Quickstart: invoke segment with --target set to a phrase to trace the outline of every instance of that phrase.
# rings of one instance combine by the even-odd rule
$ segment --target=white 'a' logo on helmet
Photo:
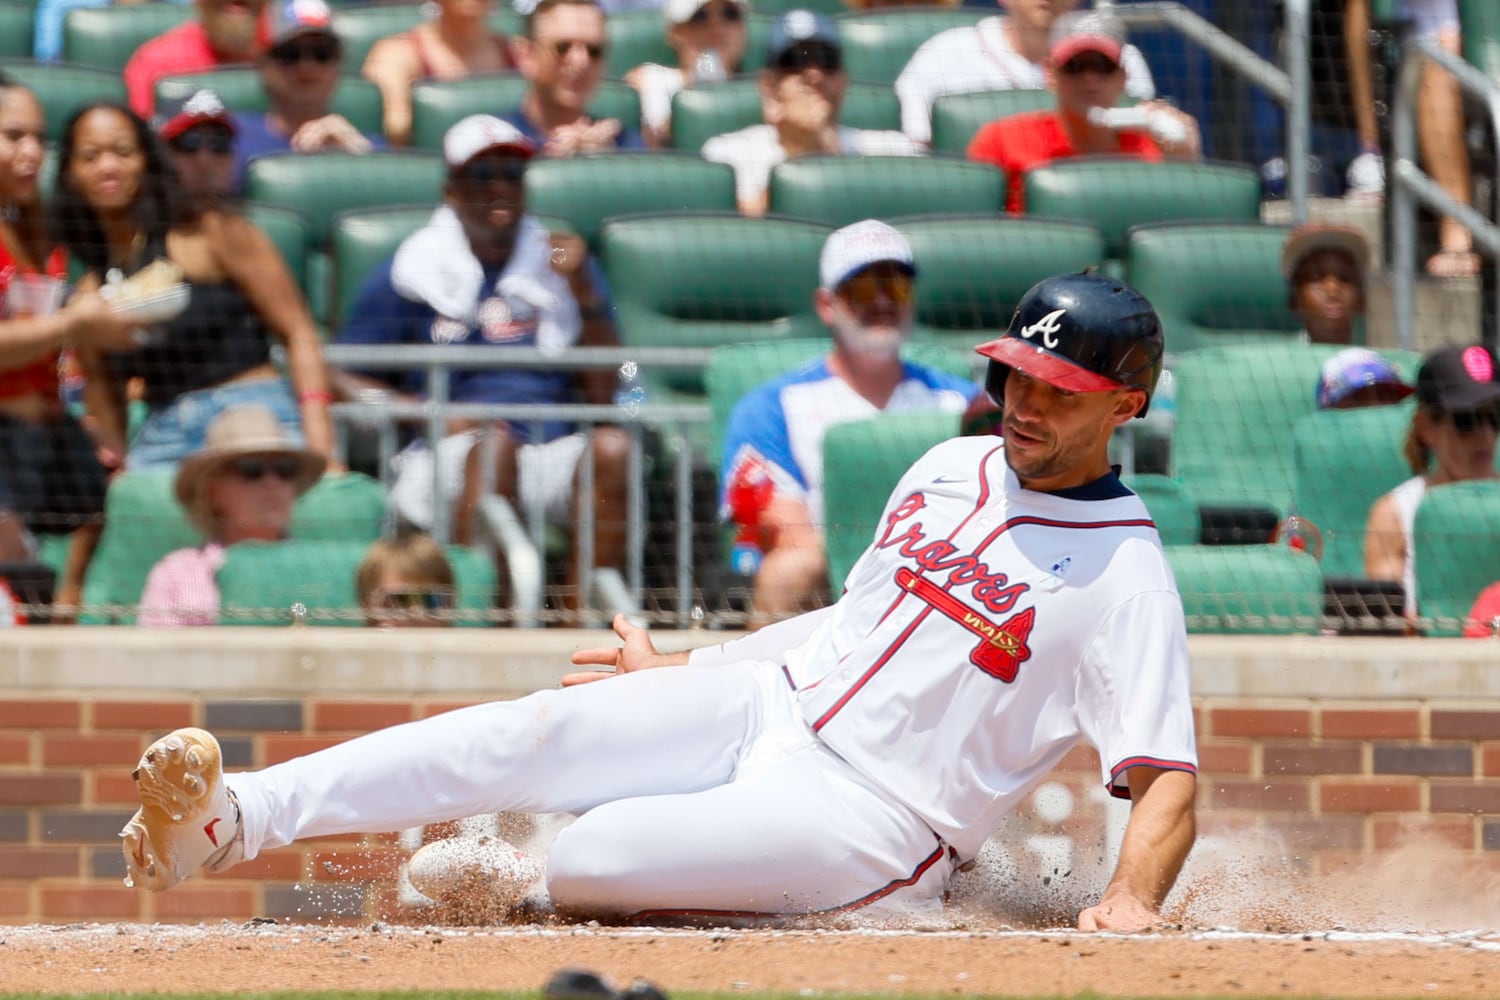
[[[1021,328],[1020,335],[1025,338],[1031,339],[1040,334],[1044,346],[1049,349],[1057,349],[1059,342],[1057,335],[1061,331],[1060,319],[1066,312],[1066,308],[1056,310],[1048,314],[1033,324]]]

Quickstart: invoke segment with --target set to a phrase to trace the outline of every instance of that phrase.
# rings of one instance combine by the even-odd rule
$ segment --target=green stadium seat
[[[950,157],[858,156],[804,156],[777,165],[772,171],[769,186],[769,212],[841,226],[864,219],[931,213],[989,214],[1004,211],[1005,183],[1004,173],[989,165]]]
[[[675,148],[696,153],[709,138],[762,123],[761,99],[756,79],[743,77],[721,83],[685,89],[674,96],[673,103],[671,144]],[[854,128],[888,130],[900,130],[900,113],[899,102],[890,87],[871,84],[849,83],[840,113],[840,123]]]
[[[525,183],[528,210],[568,220],[571,229],[596,246],[603,221],[610,216],[678,211],[732,211],[736,210],[734,170],[726,164],[708,162],[691,154],[638,152],[625,152],[557,159],[537,158],[528,167]]]
[[[441,157],[430,153],[390,151],[358,156],[342,153],[306,153],[266,155],[253,160],[248,168],[245,198],[298,212],[306,222],[310,248],[322,249],[330,238],[333,219],[342,211],[425,200],[434,205],[441,200],[445,171]]]
[[[217,576],[222,604],[221,625],[288,625],[300,619],[311,625],[357,627],[363,625],[354,578],[372,539],[347,541],[299,540],[276,543],[244,543],[231,547]],[[445,552],[454,571],[459,610],[482,612],[490,608],[497,585],[494,563],[479,551],[450,545]],[[305,609],[305,619],[292,611],[295,604]],[[478,620],[458,624],[484,625]]]
[[[64,20],[62,57],[65,62],[108,70],[119,73],[137,49],[145,42],[194,17],[196,8],[190,4],[150,2],[70,10]]]
[[[31,59],[33,54],[35,11],[33,4],[7,3],[0,3],[0,58],[9,59]]]
[[[333,270],[333,296],[330,325],[336,330],[343,323],[367,276],[392,255],[406,237],[426,223],[433,213],[435,204],[401,206],[386,206],[341,213],[333,222],[331,246]]]
[[[1459,9],[1462,53],[1468,62],[1483,72],[1493,81],[1500,85],[1500,7],[1491,0],[1459,0]]]
[[[975,133],[986,124],[1015,114],[1055,107],[1056,99],[1050,90],[990,90],[944,95],[934,102],[931,115],[931,147],[934,151],[965,155]]]
[[[1177,354],[1205,346],[1236,343],[1286,342],[1303,328],[1299,318],[1289,309],[1287,285],[1281,274],[1280,256],[1289,230],[1253,222],[1196,222],[1159,224],[1133,228],[1126,239],[1125,264],[1128,280],[1152,303],[1161,317],[1169,350]]]
[[[873,538],[891,492],[913,462],[937,444],[958,434],[959,414],[930,412],[886,414],[829,428],[823,443],[825,546],[831,593],[839,594],[850,571]]]
[[[265,233],[275,245],[305,295],[309,292],[307,268],[308,255],[306,226],[301,216],[295,212],[273,206],[251,202],[243,206],[245,216]]]
[[[916,288],[916,338],[937,339],[970,351],[980,343],[1001,335],[1008,325],[1017,302],[1034,283],[1055,274],[1080,271],[1103,259],[1103,239],[1097,230],[1083,224],[1001,215],[941,215],[889,219],[910,241],[920,273]]]
[[[169,76],[158,81],[155,88],[157,106],[168,100],[184,98],[203,88],[212,89],[230,110],[241,112],[262,112],[268,109],[268,99],[261,82],[259,71],[253,67],[231,67],[195,73]],[[362,132],[379,135],[382,129],[382,109],[380,93],[374,84],[358,76],[346,73],[341,78],[330,103],[330,111],[341,115]]]
[[[456,122],[471,114],[505,115],[520,103],[528,84],[519,74],[489,74],[454,80],[419,82],[412,87],[412,146],[418,149],[441,150],[444,133]],[[596,119],[617,118],[627,127],[638,128],[640,120],[639,97],[634,89],[620,81],[603,80],[588,108],[588,113]]]
[[[68,120],[77,109],[85,105],[103,101],[125,103],[126,91],[119,73],[90,67],[65,64],[45,64],[28,61],[0,61],[0,72],[35,92],[42,106],[46,122],[46,137],[51,144],[59,141]]]
[[[1124,478],[1124,484],[1139,496],[1156,524],[1163,545],[1197,545],[1200,533],[1200,521],[1196,502],[1181,483],[1165,475],[1153,474],[1138,474]]]
[[[923,42],[942,31],[952,28],[970,26],[994,13],[990,7],[952,7],[925,6],[919,7],[844,12],[836,17],[844,53],[844,65],[850,79],[891,85]]]
[[[333,26],[342,43],[344,68],[351,73],[360,72],[370,49],[382,38],[408,30],[425,20],[422,4],[373,4],[334,8]]]
[[[1241,165],[1220,163],[1152,162],[1120,157],[1088,157],[1055,161],[1028,171],[1024,182],[1026,214],[1088,222],[1102,231],[1110,257],[1123,257],[1129,228],[1147,223],[1194,220],[1259,221],[1261,180],[1256,170]]]
[[[659,8],[620,11],[609,16],[606,27],[609,46],[605,63],[605,73],[607,77],[622,78],[635,67],[648,62],[668,66],[677,66],[678,56],[667,40],[665,20]],[[749,15],[747,25],[747,42],[740,72],[749,72],[763,67],[766,41],[773,18],[764,8],[759,8]],[[842,0],[830,0],[841,9]]]
[[[1171,545],[1165,551],[1183,601],[1188,630],[1195,633],[1226,634],[1316,634],[1321,628],[1324,598],[1322,576],[1318,562],[1310,555],[1274,545],[1238,546]]]
[[[1403,444],[1415,405],[1409,401],[1397,405],[1313,412],[1297,420],[1294,429],[1295,483],[1294,510],[1318,529],[1323,543],[1322,566],[1327,577],[1359,578],[1364,576],[1364,534],[1369,509],[1379,497],[1413,475],[1403,455]]]
[[[1413,534],[1418,612],[1423,618],[1436,620],[1425,630],[1427,635],[1452,636],[1461,634],[1462,627],[1458,620],[1464,619],[1481,590],[1500,580],[1500,480],[1482,480],[1448,484],[1429,488],[1417,510]]]
[[[755,8],[758,13],[774,16],[796,9],[805,9],[831,16],[847,12],[849,6],[842,0],[757,0]]]

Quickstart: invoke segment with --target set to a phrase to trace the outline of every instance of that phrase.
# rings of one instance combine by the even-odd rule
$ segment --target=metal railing
[[[1476,248],[1494,259],[1500,258],[1500,226],[1467,204],[1454,198],[1421,169],[1418,163],[1415,102],[1423,64],[1430,61],[1452,75],[1463,90],[1486,103],[1493,140],[1500,144],[1500,89],[1483,73],[1430,39],[1411,38],[1403,46],[1392,113],[1393,162],[1388,170],[1392,219],[1392,283],[1398,346],[1414,350],[1414,295],[1417,261],[1416,209],[1418,203],[1435,212],[1452,217],[1470,230]],[[1500,315],[1496,316],[1492,338],[1500,338]]]

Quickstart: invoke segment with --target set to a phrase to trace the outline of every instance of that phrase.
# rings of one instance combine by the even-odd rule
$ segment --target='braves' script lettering
[[[882,549],[895,547],[901,556],[912,560],[926,574],[947,573],[947,587],[973,585],[973,596],[992,613],[1001,614],[1010,611],[1030,588],[1026,583],[1011,584],[1006,574],[994,570],[972,553],[963,553],[951,542],[941,539],[929,541],[921,523],[915,520],[902,525],[925,507],[925,499],[919,491],[904,499],[887,518],[883,533],[876,539],[875,548]]]

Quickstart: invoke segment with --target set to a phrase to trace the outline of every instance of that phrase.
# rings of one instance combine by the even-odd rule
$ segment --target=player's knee
[[[632,912],[640,907],[632,906],[633,886],[639,882],[640,872],[632,870],[617,838],[611,838],[603,825],[590,823],[583,817],[559,833],[548,853],[546,884],[549,897],[558,909],[618,912]]]

